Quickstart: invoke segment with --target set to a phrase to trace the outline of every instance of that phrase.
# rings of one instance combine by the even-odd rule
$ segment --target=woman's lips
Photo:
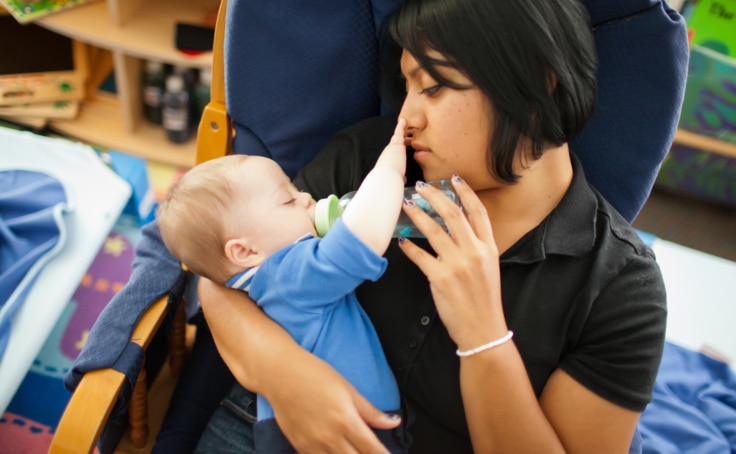
[[[420,159],[424,156],[425,156],[432,152],[428,148],[418,145],[413,145],[409,148],[414,151],[413,152],[413,156],[415,160]]]

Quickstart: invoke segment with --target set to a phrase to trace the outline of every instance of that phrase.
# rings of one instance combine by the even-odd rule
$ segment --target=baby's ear
[[[252,248],[248,241],[242,238],[227,240],[224,248],[224,252],[227,259],[236,266],[242,268],[249,268],[260,264],[261,260],[260,256],[254,248]]]

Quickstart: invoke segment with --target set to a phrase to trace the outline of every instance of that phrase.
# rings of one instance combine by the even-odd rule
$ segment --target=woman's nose
[[[410,136],[423,127],[424,121],[418,101],[412,95],[408,95],[405,99],[399,114],[399,118],[403,118],[406,119],[406,134]]]

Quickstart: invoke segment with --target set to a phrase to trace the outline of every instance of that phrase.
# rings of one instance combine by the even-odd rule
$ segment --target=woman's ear
[[[243,238],[235,238],[227,241],[224,247],[224,252],[227,259],[239,268],[249,268],[260,264],[262,260],[259,253]]]

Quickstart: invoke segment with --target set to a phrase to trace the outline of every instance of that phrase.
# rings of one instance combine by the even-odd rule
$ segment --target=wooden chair
[[[49,450],[50,454],[75,453],[89,453],[93,451],[123,386],[125,375],[109,367],[86,374],[72,396],[58,425]],[[162,388],[163,393],[157,392],[155,396],[149,396],[147,382],[146,369],[142,367],[129,407],[129,439],[121,439],[121,447],[129,446],[137,450],[145,448],[152,443],[149,427],[149,400],[157,403],[156,421],[160,423],[173,386],[172,382],[180,373],[186,354],[185,340],[186,336],[184,304],[180,301],[173,318],[170,340],[169,365],[162,369],[160,380],[153,385]],[[231,149],[232,125],[226,109],[223,69],[223,40],[227,0],[222,0],[218,15],[213,52],[211,98],[202,115],[197,134],[197,164],[229,153]],[[131,341],[139,345],[145,350],[149,345],[167,316],[169,296],[164,296],[154,303],[144,314],[132,333]]]
[[[318,144],[330,137],[335,131],[366,117],[377,108],[374,102],[368,107],[350,105],[350,115],[346,114],[343,108],[350,96],[341,91],[343,84],[332,84],[329,91],[324,89],[324,85],[331,82],[317,79],[319,85],[300,86],[298,91],[290,91],[288,97],[292,109],[303,110],[310,119],[298,126],[310,132],[309,136],[285,133],[273,118],[254,126],[249,119],[242,119],[260,108],[270,106],[248,104],[237,97],[238,93],[228,93],[230,112],[226,110],[225,93],[225,79],[233,86],[243,86],[239,78],[252,66],[250,48],[239,54],[230,54],[230,64],[229,75],[224,72],[225,46],[225,18],[227,10],[227,1],[223,0],[219,12],[215,34],[213,62],[212,98],[205,111],[199,126],[198,137],[197,163],[235,151],[241,153],[258,146],[263,135],[270,135],[262,141],[268,143],[265,150],[281,164],[299,152],[304,154],[297,157],[305,163],[311,155],[304,151],[306,141]],[[621,177],[611,178],[615,184],[605,188],[615,192],[617,186],[635,185],[636,197],[627,197],[631,213],[638,211],[649,192],[657,168],[674,133],[674,126],[677,120],[672,110],[677,106],[677,92],[684,78],[682,71],[683,53],[677,34],[681,31],[661,16],[661,11],[651,7],[660,0],[627,0],[623,2],[613,0],[609,2],[587,2],[589,8],[598,7],[594,20],[604,25],[598,29],[603,33],[610,33],[610,23],[620,27],[628,27],[635,23],[628,9],[645,13],[663,27],[673,27],[656,33],[660,36],[667,34],[670,47],[657,53],[666,60],[661,66],[658,61],[652,64],[658,80],[667,79],[669,95],[654,98],[669,100],[670,105],[660,106],[666,117],[660,124],[649,126],[650,130],[643,131],[638,117],[626,119],[628,123],[619,118],[599,117],[599,124],[589,130],[587,136],[590,140],[579,147],[587,152],[588,162],[601,168],[611,177],[610,167],[621,172]],[[76,453],[92,451],[111,412],[125,380],[124,374],[111,369],[104,369],[86,373],[71,399],[58,427],[49,453]],[[638,137],[649,138],[650,142],[633,151],[639,152],[641,148],[647,156],[630,156],[635,164],[648,157],[652,164],[641,164],[650,180],[631,181],[637,175],[627,175],[628,166],[617,162],[616,150],[626,148],[617,144],[605,143],[608,148],[602,149],[602,142],[610,142],[604,132],[611,131],[626,131],[635,129]],[[144,347],[150,344],[156,330],[167,316],[167,299],[163,298],[151,306],[136,327],[132,337],[135,342]],[[301,26],[306,22],[311,35],[318,35],[317,28],[306,16],[343,8],[341,1],[332,1],[330,9],[324,9],[327,0],[313,2],[284,1],[279,8],[293,10],[292,17],[300,17],[299,21],[290,25]],[[145,444],[148,437],[145,420],[145,377],[139,376],[140,389],[131,403],[131,442],[140,446]],[[230,0],[232,12],[238,16],[232,21],[231,34],[237,25],[245,30],[243,23],[249,21],[247,8],[257,8],[257,2]],[[363,70],[356,62],[359,56],[349,59],[340,59],[340,72],[331,76],[339,80],[348,79]],[[330,106],[314,105],[313,98],[299,98],[299,94],[311,90],[321,93],[328,91],[332,102],[336,99],[340,102],[338,110]],[[601,40],[616,49],[621,37],[615,33],[602,36]],[[608,73],[609,88],[611,79],[619,80],[618,84],[635,84],[642,90],[638,80],[632,81],[625,77],[619,79]],[[283,55],[275,55],[276,64],[292,64],[290,78],[296,65],[299,72],[303,69],[297,62],[283,62]],[[616,60],[611,64],[615,71],[632,66],[625,63],[626,55],[618,55],[624,62]],[[642,115],[657,118],[657,112],[652,113],[644,103],[636,106],[636,111],[643,110]],[[269,69],[258,68],[265,78],[284,73]],[[615,21],[609,16],[618,14],[627,17],[627,21]],[[231,39],[231,46],[243,46],[243,39]],[[363,41],[373,43],[376,37],[369,32]],[[649,30],[649,23],[641,23],[637,30]],[[687,134],[680,134],[677,139],[692,140]],[[361,29],[348,30],[352,38]],[[616,99],[615,90],[609,90],[610,99]],[[257,133],[250,135],[255,126],[263,128]],[[298,168],[300,163],[288,162],[291,168]],[[330,26],[337,22],[331,15],[328,19]],[[311,74],[322,73],[310,65]],[[233,146],[232,139],[238,130],[238,139]],[[345,88],[352,90],[353,84],[345,82]],[[250,89],[260,90],[261,86],[256,83]],[[259,24],[248,23],[247,27],[257,28]],[[625,29],[624,36],[630,36],[631,29]],[[610,63],[614,57],[601,56]],[[618,4],[619,10],[605,7]],[[260,36],[256,38],[271,40],[270,36]],[[614,163],[601,164],[605,159]],[[176,375],[176,365],[172,370],[172,375]],[[650,129],[658,134],[653,138]],[[317,4],[323,5],[322,9],[313,6]],[[375,0],[367,3],[379,3]],[[171,357],[178,357],[179,352]]]

